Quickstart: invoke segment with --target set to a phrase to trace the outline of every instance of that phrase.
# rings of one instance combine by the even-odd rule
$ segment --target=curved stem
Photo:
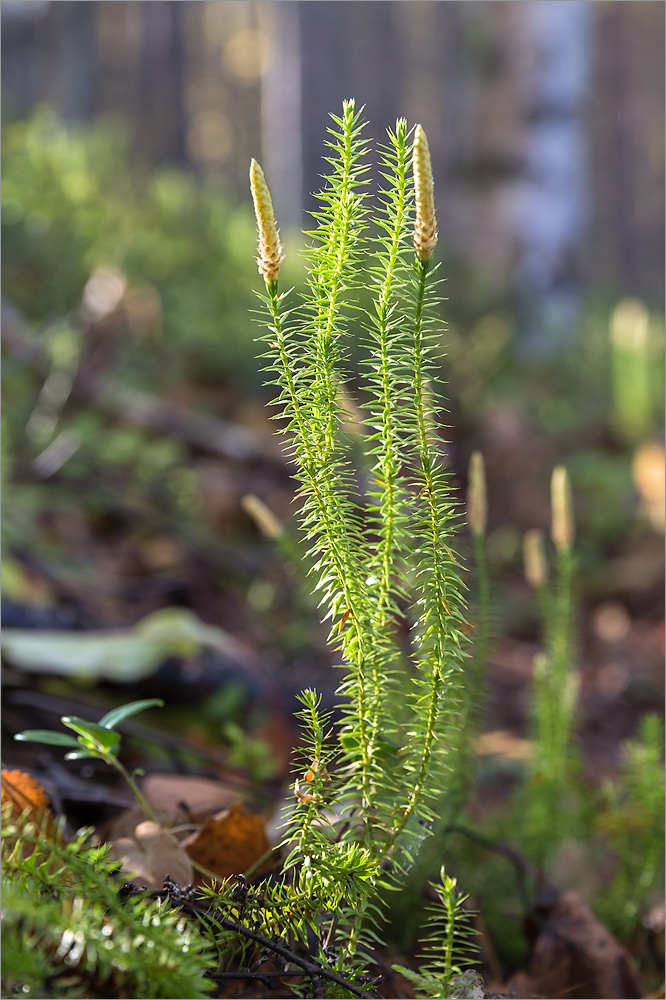
[[[128,785],[139,806],[150,820],[159,824],[159,821],[154,811],[139,788],[134,776],[128,771],[115,755],[111,754],[105,754],[103,758],[107,764],[111,765],[123,778]]]

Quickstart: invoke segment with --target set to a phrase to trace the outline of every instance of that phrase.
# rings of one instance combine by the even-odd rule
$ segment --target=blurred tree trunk
[[[662,308],[664,295],[664,49],[665,5],[647,0],[620,0],[614,3],[601,5],[598,32],[597,61],[590,124],[595,182],[592,223],[586,269],[588,277],[607,292],[643,297]]]
[[[358,109],[365,104],[364,116],[372,123],[367,135],[383,143],[386,126],[395,126],[395,119],[400,114],[403,83],[403,53],[398,30],[398,4],[381,0],[372,3],[352,1],[343,3],[326,0],[316,3],[299,0],[302,76],[303,169],[306,209],[314,208],[314,199],[307,197],[321,187],[323,141],[331,112],[340,115],[343,99],[355,98]]]
[[[139,29],[137,133],[155,161],[186,163],[186,119],[183,95],[185,68],[185,59],[182,2],[178,0],[152,0],[138,3]]]
[[[2,81],[7,90],[9,109],[25,115],[38,101],[49,100],[64,121],[71,123],[88,118],[92,113],[97,64],[96,30],[98,2],[81,3],[65,0],[55,3],[38,1],[30,4],[9,1],[2,4]]]
[[[311,194],[321,186],[323,140],[331,112],[339,112],[343,98],[355,97],[372,125],[367,135],[380,142],[398,114],[423,123],[429,135],[435,173],[441,250],[454,293],[448,309],[465,321],[519,302],[527,342],[573,323],[581,279],[614,295],[635,294],[660,304],[664,286],[664,4],[646,0],[618,0],[606,4],[575,0],[518,0],[434,3],[430,0],[350,0],[344,3],[327,0],[201,0],[185,7],[182,0],[57,0],[2,0],[3,105],[11,113],[26,114],[38,101],[47,101],[70,123],[101,112],[124,116],[135,136],[137,148],[155,162],[191,163],[203,171],[222,176],[241,199],[247,198],[247,158],[260,152],[280,206],[282,224],[302,224],[301,206],[313,208]],[[590,108],[586,108],[585,75],[590,72]],[[584,235],[586,211],[591,216],[589,236]],[[269,61],[256,51],[268,45]]]
[[[275,205],[279,207],[280,225],[300,228],[303,223],[302,211],[303,199],[303,166],[301,33],[298,4],[268,2],[260,5],[260,28],[264,37],[268,42],[268,56],[261,83],[261,141],[263,166],[268,177]]]
[[[581,260],[585,228],[587,165],[585,145],[585,102],[592,48],[591,5],[576,0],[563,5],[556,0],[524,3],[509,0],[503,3],[445,4],[432,6],[447,18],[424,34],[415,20],[406,33],[414,52],[428,54],[436,39],[449,39],[432,77],[437,82],[422,91],[440,95],[435,108],[424,103],[431,118],[442,248],[455,297],[449,308],[461,318],[507,307],[518,310],[525,349],[538,351],[552,349],[560,337],[576,328],[582,279]]]
[[[77,3],[72,0],[60,0],[52,4],[55,29],[51,35],[54,53],[55,103],[63,120],[68,123],[74,123],[89,118],[92,112],[94,87],[97,65],[96,29],[98,2]]]
[[[580,321],[582,282],[582,257],[589,216],[589,191],[588,153],[585,119],[591,64],[593,7],[584,0],[543,0],[523,5],[529,66],[524,135],[521,152],[521,176],[512,207],[518,254],[514,279],[518,297],[522,345],[530,353],[551,353],[577,330]]]
[[[48,3],[36,2],[30,5],[13,0],[2,4],[1,58],[2,63],[3,109],[14,115],[26,115],[40,96],[40,82],[44,75],[43,56],[44,33],[40,31],[40,23],[48,12]]]

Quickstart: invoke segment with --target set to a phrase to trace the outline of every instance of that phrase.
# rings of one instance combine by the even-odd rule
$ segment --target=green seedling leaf
[[[151,707],[163,707],[164,703],[162,699],[147,699],[126,704],[115,709],[104,715],[99,721],[98,725],[111,731],[128,718]]]
[[[15,741],[29,741],[58,746],[77,746],[78,742],[72,737],[66,734],[48,730],[28,730],[14,735]]]
[[[222,629],[202,623],[193,612],[182,608],[165,608],[148,615],[131,628],[100,630],[84,632],[41,631],[3,628],[0,643],[3,653],[12,664],[25,671],[89,678],[107,678],[119,683],[132,683],[151,675],[164,660],[171,656],[187,658],[196,655],[202,648],[213,648],[232,659],[237,659],[238,651],[233,639]]]
[[[75,717],[64,716],[61,720],[64,725],[78,733],[81,738],[86,741],[97,745],[105,751],[108,752],[118,745],[121,738],[119,734],[94,723]]]

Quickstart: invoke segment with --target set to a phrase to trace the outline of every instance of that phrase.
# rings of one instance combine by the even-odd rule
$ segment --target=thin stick
[[[169,890],[159,890],[150,894],[150,898],[169,899],[179,905],[184,912],[203,917],[251,940],[303,969],[305,974],[311,977],[322,977],[336,983],[349,991],[355,996],[369,1000],[375,1000],[373,994],[367,993],[336,973],[318,964],[302,958],[283,945],[264,936],[222,915],[219,910],[211,908],[207,910],[201,908],[191,901],[171,897]]]

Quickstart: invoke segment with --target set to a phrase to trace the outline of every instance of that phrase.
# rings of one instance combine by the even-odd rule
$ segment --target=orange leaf
[[[24,814],[27,820],[35,824],[41,831],[43,836],[53,840],[62,836],[51,815],[49,798],[39,783],[30,775],[19,770],[11,770],[3,769],[0,773],[1,799],[2,805],[11,804],[11,816],[14,821]],[[32,847],[26,843],[24,851],[27,855],[32,853]]]
[[[37,781],[33,777],[22,771],[2,769],[0,773],[1,795],[1,801],[3,805],[10,801],[12,805],[12,815],[17,816],[28,809],[33,820],[39,817],[50,805],[48,797]]]
[[[258,816],[248,813],[242,803],[237,802],[228,809],[205,821],[198,831],[180,844],[193,861],[197,862],[211,871],[222,879],[245,871],[267,852],[270,846],[267,839],[262,819]]]

